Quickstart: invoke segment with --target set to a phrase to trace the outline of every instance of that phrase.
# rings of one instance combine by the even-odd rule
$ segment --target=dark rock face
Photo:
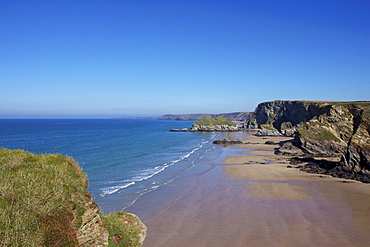
[[[281,147],[281,153],[291,153],[302,154],[318,157],[341,157],[342,159],[340,163],[341,169],[356,173],[370,173],[370,129],[369,125],[370,121],[370,102],[317,102],[295,101],[273,101],[259,104],[247,124],[247,126],[260,128],[259,135],[285,135],[292,136],[294,131],[294,140],[291,144]],[[299,149],[292,151],[292,145]]]
[[[301,148],[310,154],[325,156],[337,156],[342,154],[346,149],[348,142],[352,136],[353,130],[354,117],[353,116],[347,107],[338,105],[330,105],[328,108],[326,105],[327,112],[313,118],[309,121],[301,124],[301,126],[297,128],[295,139],[295,145]]]
[[[370,174],[370,151],[368,147],[357,145],[359,144],[351,143],[348,148],[346,152],[343,155],[341,160],[341,164],[345,170],[348,170],[357,173],[363,173]]]
[[[248,125],[260,128],[264,124],[270,124],[276,129],[281,132],[282,129],[287,129],[287,125],[292,127],[297,125],[303,122],[307,122],[315,116],[320,115],[325,112],[325,108],[320,108],[320,103],[309,103],[302,101],[274,101],[272,102],[267,102],[261,103],[257,106],[255,110],[251,115]]]
[[[346,147],[346,145],[343,141],[323,140],[318,140],[312,139],[306,136],[303,136],[298,130],[295,135],[294,141],[294,145],[302,150],[304,153],[316,156],[327,157],[337,156],[341,155],[344,151]]]
[[[281,147],[275,151],[275,154],[282,155],[298,156],[302,156],[305,155],[304,151],[301,149],[295,146],[294,146],[292,142],[285,142],[287,143],[283,143]]]
[[[223,139],[221,140],[217,140],[213,141],[213,144],[217,144],[230,145],[239,144],[243,144],[243,142],[241,140],[237,139]]]
[[[370,174],[370,112],[362,109],[358,109],[354,111],[354,116],[353,135],[349,139],[347,148],[342,156],[341,163],[343,169],[359,173],[365,173]]]
[[[316,160],[313,158],[293,158],[290,164],[294,165],[302,171],[310,173],[329,175],[334,177],[347,179],[356,180],[365,183],[370,183],[370,175],[368,174],[352,172],[348,170],[342,169],[336,162],[332,162],[324,160]],[[306,165],[301,165],[301,163],[306,163]]]

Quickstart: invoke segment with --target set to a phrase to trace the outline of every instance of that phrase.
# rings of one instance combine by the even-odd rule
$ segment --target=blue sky
[[[164,0],[56,1],[34,1],[0,0],[0,118],[108,117],[148,115],[154,116],[170,113],[214,113],[244,111],[253,111],[258,103],[273,100],[369,100],[370,83],[370,0],[322,0],[280,1],[272,0],[260,1],[252,0],[238,1]]]

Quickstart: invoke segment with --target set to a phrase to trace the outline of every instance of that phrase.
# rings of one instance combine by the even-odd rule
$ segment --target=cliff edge
[[[360,102],[332,102],[298,101],[275,101],[260,103],[256,108],[247,124],[248,128],[260,128],[259,135],[279,135],[294,136],[294,143],[286,143],[281,149],[283,153],[288,150],[292,150],[292,144],[295,148],[299,148],[293,152],[310,156],[329,157],[335,157],[340,159],[339,165],[344,170],[356,173],[370,174],[370,102],[366,101]]]
[[[72,158],[56,154],[36,155],[20,150],[0,149],[0,211],[0,242],[5,246],[108,246],[112,244],[116,246],[141,246],[146,235],[146,227],[137,216],[123,213],[115,213],[106,216],[100,212],[98,206],[92,199],[91,194],[87,192],[88,181],[86,175]]]

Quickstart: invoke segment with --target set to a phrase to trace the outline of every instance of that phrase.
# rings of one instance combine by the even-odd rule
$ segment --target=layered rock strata
[[[370,139],[369,137],[370,129],[369,125],[370,121],[370,102],[320,102],[298,101],[274,101],[259,104],[246,125],[250,128],[259,128],[259,135],[279,135],[294,136],[294,142],[282,146],[280,153],[292,153],[323,157],[341,157],[340,165],[342,169],[358,173],[370,173]]]

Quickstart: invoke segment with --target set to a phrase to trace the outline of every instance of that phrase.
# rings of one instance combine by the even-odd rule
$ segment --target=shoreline
[[[294,168],[287,168],[290,158],[272,153],[277,146],[264,144],[267,140],[277,142],[292,138],[280,137],[259,137],[247,132],[237,132],[229,135],[251,143],[224,147],[224,153],[212,164],[196,179],[180,179],[144,198],[136,206],[143,212],[157,210],[155,216],[143,220],[148,228],[146,239],[143,246],[236,246],[366,246],[370,240],[368,234],[370,227],[366,220],[370,218],[370,187],[359,182],[302,172]],[[176,194],[169,205],[152,209],[156,204]]]

